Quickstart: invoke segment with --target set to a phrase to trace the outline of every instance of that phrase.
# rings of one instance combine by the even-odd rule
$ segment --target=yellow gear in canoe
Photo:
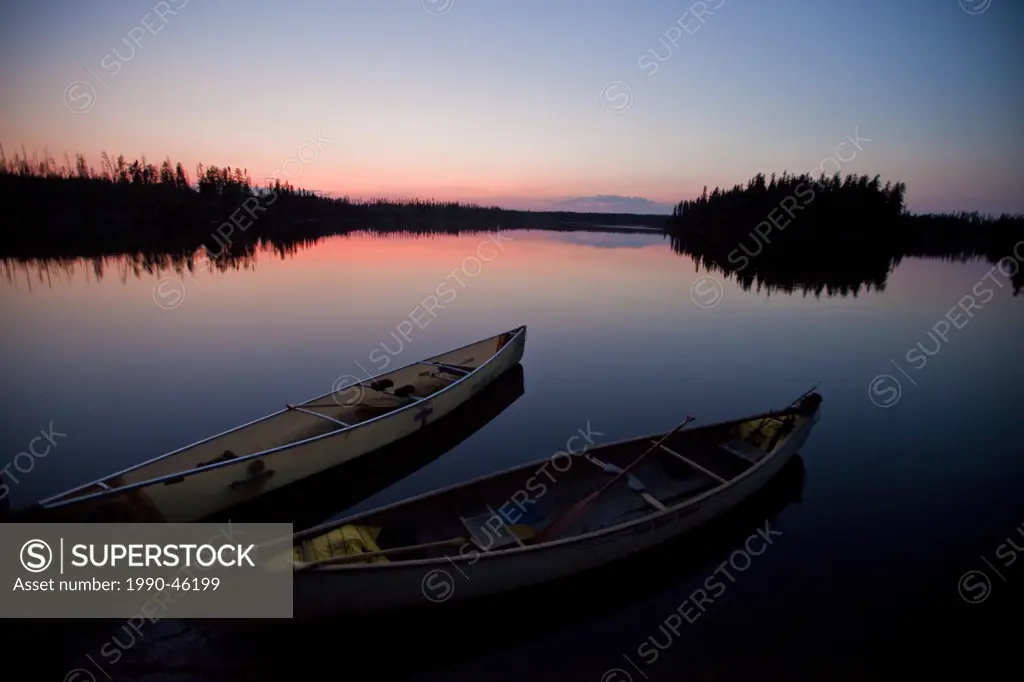
[[[293,547],[293,560],[308,563],[337,557],[381,551],[376,541],[381,531],[380,527],[373,527],[350,524],[338,528],[304,542],[299,546]],[[385,556],[378,556],[367,560],[372,562],[383,563],[389,562]]]

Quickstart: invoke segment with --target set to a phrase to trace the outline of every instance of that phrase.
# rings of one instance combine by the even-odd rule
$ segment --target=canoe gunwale
[[[795,437],[813,428],[820,414],[820,404],[808,415],[805,422],[776,445],[775,449],[741,474],[698,495],[636,519],[585,533],[538,544],[518,546],[467,555],[450,556],[368,564],[336,564],[300,571],[305,575],[316,574],[328,571],[355,571],[400,569],[414,567],[425,567],[446,562],[453,563],[490,559],[494,560],[524,553],[539,551],[592,540],[647,523],[703,502],[709,498],[723,493],[758,473],[777,457]],[[336,521],[306,530],[292,536],[293,544],[371,515],[509,474],[513,472],[538,466],[551,459],[547,457],[483,476],[364,512]],[[746,422],[800,412],[798,408],[786,408],[706,425],[700,429],[720,428]],[[659,433],[645,436],[623,439],[572,455],[578,457],[607,448],[634,442],[656,439],[665,434]]]
[[[234,458],[117,487],[108,487],[108,481],[151,464],[174,456],[194,447],[244,429],[290,411],[288,407],[176,449],[172,451],[41,500],[37,504],[44,509],[52,510],[88,501],[92,501],[129,492],[172,480],[242,463],[336,436],[388,418],[418,406],[423,401],[414,401],[390,411],[364,421],[301,440]],[[361,383],[374,381],[379,377],[415,367],[434,358],[459,351],[504,334],[512,334],[505,344],[476,368],[424,399],[429,400],[466,382],[512,349],[516,340],[526,332],[526,324],[483,338],[460,347],[444,351],[428,358],[410,363],[404,366],[369,377]],[[101,486],[107,489],[95,493],[73,497],[68,496],[93,486]],[[333,395],[336,391],[331,391],[294,404],[299,407],[305,404]]]

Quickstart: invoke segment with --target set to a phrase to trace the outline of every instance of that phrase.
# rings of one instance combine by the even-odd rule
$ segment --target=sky
[[[0,11],[0,140],[8,157],[21,148],[58,159],[80,152],[98,169],[100,153],[181,161],[193,176],[196,163],[247,168],[255,181],[271,177],[333,195],[454,199],[519,208],[662,213],[708,186],[733,186],[760,172],[865,173],[907,183],[907,206],[914,211],[1024,212],[1024,40],[1024,3],[1014,0],[794,0],[774,4],[760,0],[505,0],[344,0],[300,2],[181,0],[64,3],[50,0],[7,0]]]

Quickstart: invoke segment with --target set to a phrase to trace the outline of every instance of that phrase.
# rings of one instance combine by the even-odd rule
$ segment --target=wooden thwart
[[[650,442],[658,444],[662,450],[686,464],[692,468],[702,473],[723,484],[728,482],[728,480],[705,468],[664,445],[653,441]]]
[[[334,418],[314,411],[293,405],[289,404],[287,406],[288,409],[303,413],[308,415],[317,417],[334,423],[344,428],[351,426],[349,424]]]

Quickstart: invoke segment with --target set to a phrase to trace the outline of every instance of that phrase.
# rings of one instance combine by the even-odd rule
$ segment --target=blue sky
[[[101,150],[133,156],[246,167],[256,177],[272,176],[311,136],[331,140],[287,179],[297,185],[338,194],[456,198],[520,207],[608,206],[608,210],[660,210],[709,186],[740,183],[758,172],[834,170],[837,145],[856,135],[871,141],[841,148],[841,172],[869,173],[908,183],[908,205],[916,211],[974,210],[1024,212],[1024,181],[1018,162],[1024,155],[1023,3],[1010,0],[843,0],[708,0],[704,2],[646,0],[415,0],[288,3],[193,0],[68,4],[47,1],[5,3],[3,27],[0,139],[8,155],[23,143],[29,152],[84,153],[97,167]]]

